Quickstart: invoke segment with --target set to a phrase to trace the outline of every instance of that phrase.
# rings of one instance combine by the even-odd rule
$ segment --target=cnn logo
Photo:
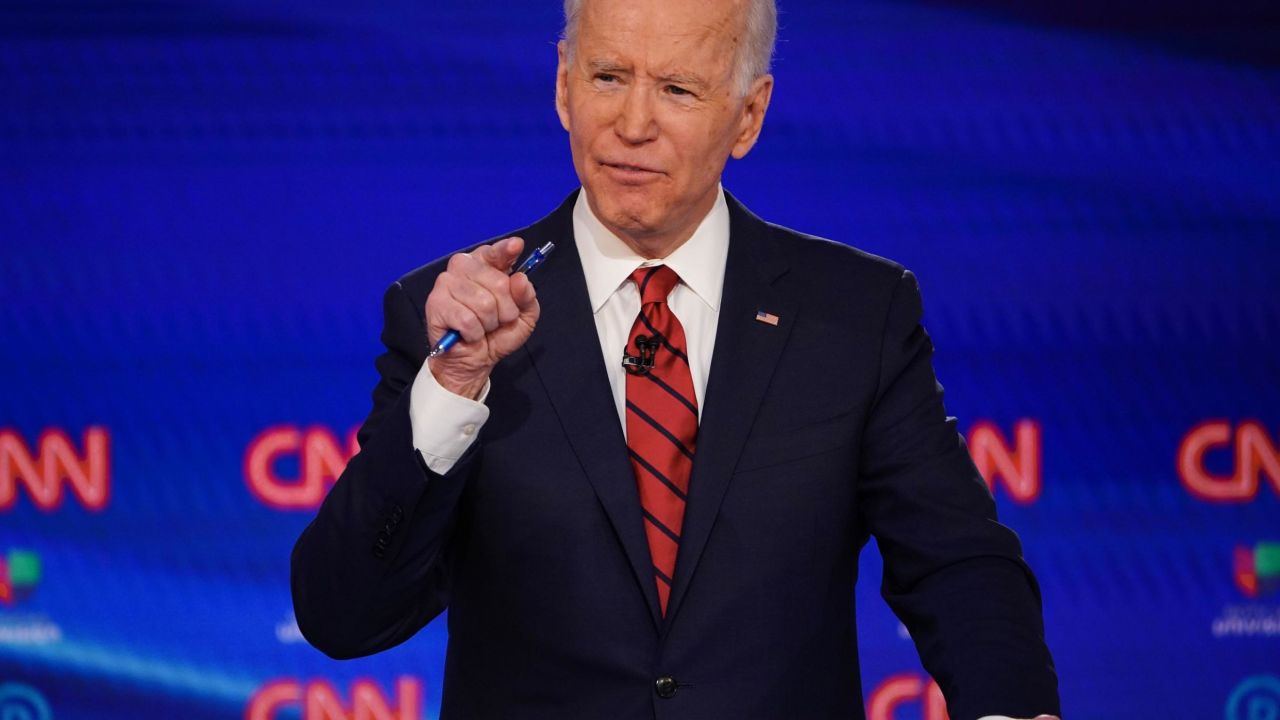
[[[10,510],[16,502],[19,487],[24,487],[34,506],[45,511],[55,511],[62,505],[67,487],[85,509],[100,511],[106,507],[110,493],[110,436],[106,428],[93,426],[82,432],[82,451],[78,450],[69,435],[61,429],[52,428],[43,430],[33,448],[16,432],[10,429],[0,429],[0,511]]]
[[[291,718],[300,709],[302,720],[422,720],[423,683],[414,677],[403,676],[396,679],[394,698],[391,702],[371,679],[356,679],[350,686],[350,704],[343,702],[336,688],[326,680],[313,680],[305,683],[292,679],[282,679],[269,682],[258,690],[250,700],[245,713],[245,720],[276,720],[278,713],[288,710]]]
[[[1253,420],[1241,422],[1235,429],[1228,420],[1215,419],[1199,423],[1185,435],[1177,451],[1177,469],[1182,484],[1194,496],[1205,501],[1221,503],[1243,503],[1251,501],[1259,494],[1262,484],[1262,477],[1266,476],[1274,492],[1280,495],[1280,452],[1262,424]],[[1215,450],[1228,452],[1233,462],[1233,469],[1227,475],[1215,474],[1206,468],[1206,454]]]
[[[357,453],[359,448],[355,429],[350,432],[344,445],[330,429],[318,425],[303,429],[293,425],[279,425],[264,430],[250,442],[244,457],[244,475],[251,492],[263,505],[282,510],[309,510],[317,508],[323,500],[329,488],[343,472],[349,459]],[[295,462],[298,468],[297,477],[283,477],[278,467],[286,461]]]

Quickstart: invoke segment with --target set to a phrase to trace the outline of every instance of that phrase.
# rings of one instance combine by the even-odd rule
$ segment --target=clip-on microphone
[[[650,338],[644,335],[638,335],[635,340],[635,344],[639,353],[638,355],[630,355],[625,347],[622,362],[622,366],[628,374],[640,376],[646,375],[654,366],[656,354],[660,341],[656,338]]]

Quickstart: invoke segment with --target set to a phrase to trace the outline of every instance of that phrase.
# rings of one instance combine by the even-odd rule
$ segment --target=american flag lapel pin
[[[755,316],[755,320],[772,326],[778,326],[780,319],[777,315],[760,310],[758,310]]]

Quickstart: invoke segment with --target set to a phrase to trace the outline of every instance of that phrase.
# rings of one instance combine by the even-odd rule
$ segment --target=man
[[[568,0],[556,82],[556,104],[582,187],[546,218],[507,238],[413,271],[389,288],[374,408],[359,433],[361,447],[294,549],[293,592],[299,625],[310,642],[335,658],[366,655],[401,643],[448,606],[450,635],[442,700],[443,718],[857,718],[863,715],[854,622],[854,588],[859,550],[874,532],[885,561],[883,595],[911,632],[924,663],[944,691],[953,720],[1058,712],[1056,677],[1043,637],[1038,589],[1012,532],[995,522],[994,504],[943,407],[915,278],[896,263],[764,223],[719,188],[724,163],[747,155],[760,133],[773,84],[768,68],[777,21],[772,1]],[[552,241],[558,248],[534,278],[506,273],[525,250]],[[463,338],[451,351],[426,360],[427,348],[451,328]]]

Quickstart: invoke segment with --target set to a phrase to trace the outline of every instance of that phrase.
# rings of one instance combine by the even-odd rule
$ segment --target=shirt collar
[[[665,264],[672,268],[701,301],[714,312],[718,312],[722,293],[729,238],[729,214],[722,186],[718,188],[715,203],[688,240],[665,258],[651,260],[641,257],[604,226],[591,210],[584,190],[578,194],[573,211],[574,236],[584,272],[593,314],[598,312],[635,269],[643,265]]]

